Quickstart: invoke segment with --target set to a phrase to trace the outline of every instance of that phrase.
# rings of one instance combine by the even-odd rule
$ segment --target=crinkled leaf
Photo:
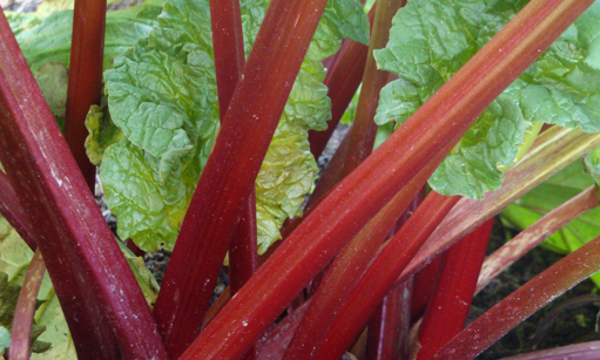
[[[599,73],[595,64],[599,64],[595,48],[600,48],[597,38],[597,25],[600,20],[600,4],[595,4],[579,20],[514,83],[483,114],[460,142],[457,148],[442,164],[428,182],[438,192],[448,195],[462,195],[479,200],[486,191],[496,190],[501,185],[503,172],[508,169],[520,152],[526,131],[535,127],[533,122],[541,122],[580,127],[585,131],[600,131]],[[527,1],[483,1],[461,0],[436,1],[432,0],[413,0],[396,15],[387,47],[374,53],[379,66],[385,70],[399,74],[399,79],[387,85],[382,91],[376,121],[380,125],[392,121],[401,124],[454,74],[510,20]]]
[[[331,39],[342,39],[347,38],[363,44],[368,45],[369,39],[369,22],[364,12],[363,6],[358,1],[348,1],[330,0],[327,5],[321,21],[317,29],[310,45],[310,49],[306,57],[307,60],[318,61],[322,60],[334,54],[339,50],[341,43]]]
[[[64,123],[64,119],[66,114],[66,108],[68,81],[68,74],[67,69],[63,63],[57,62],[46,62],[33,72],[33,74],[48,104],[54,116],[60,124]]]
[[[153,310],[160,287],[155,278],[145,265],[143,258],[137,256],[130,251],[123,243],[119,242],[122,251],[134,275],[151,310]]]
[[[38,25],[42,22],[43,17],[38,14],[32,13],[24,13],[8,11],[5,11],[5,15],[13,32],[15,36],[22,32]]]
[[[219,119],[208,1],[169,0],[158,24],[148,37],[115,61],[115,68],[105,73],[110,111],[114,124],[122,130],[124,139],[106,149],[101,168],[101,177],[109,206],[119,219],[119,235],[133,239],[143,250],[172,249],[193,192],[216,137]],[[261,253],[279,237],[279,229],[286,218],[298,215],[303,198],[311,189],[317,165],[309,152],[307,129],[325,129],[330,113],[330,102],[326,95],[327,90],[322,83],[325,73],[320,61],[334,53],[343,36],[366,42],[368,30],[366,16],[356,0],[342,0],[329,3],[326,23],[319,28],[319,44],[311,47],[293,88],[279,125],[258,176],[256,185],[258,232]],[[264,0],[241,1],[241,9],[246,51],[250,50],[269,2]]]
[[[138,246],[143,249],[157,250],[162,246],[170,247],[168,242],[176,237],[184,216],[186,207],[190,200],[192,184],[186,183],[177,176],[166,176],[164,183],[158,173],[157,160],[124,139],[121,143],[112,145],[105,151],[101,167],[101,177],[109,208],[118,216],[118,231],[120,236],[125,239],[130,238],[135,239]]]
[[[501,219],[505,225],[521,230],[528,227],[552,210],[594,184],[594,179],[587,173],[583,162],[579,161],[571,164],[528,193],[504,210],[501,214]],[[600,235],[600,208],[595,208],[581,215],[543,242],[542,246],[559,253],[567,254],[576,250],[588,242]],[[596,274],[591,278],[600,286],[600,275]]]
[[[36,18],[15,19],[10,25],[16,33],[17,40],[31,69],[36,70],[45,62],[62,62],[67,68],[69,64],[72,30],[73,10],[62,10],[53,13],[43,19],[39,25],[31,27],[31,25],[37,22]],[[107,13],[105,40],[104,68],[111,68],[114,58],[136,43],[140,39],[146,37],[156,22],[155,20],[162,10],[162,2],[157,0],[151,0],[130,8]]]
[[[21,284],[24,279],[30,261],[33,256],[33,252],[31,250],[12,227],[11,227],[6,219],[0,216],[0,272],[8,273],[10,284]]]
[[[106,105],[101,106],[93,105],[89,111],[85,121],[85,125],[89,133],[89,134],[85,142],[86,153],[91,163],[97,166],[100,166],[104,152],[109,146],[120,141],[123,135],[121,130],[115,126],[111,119]]]
[[[42,15],[46,14],[47,15],[57,11],[68,9],[74,9],[74,0],[44,0],[37,8],[36,13]],[[109,9],[124,2],[123,0],[107,0],[107,6]]]

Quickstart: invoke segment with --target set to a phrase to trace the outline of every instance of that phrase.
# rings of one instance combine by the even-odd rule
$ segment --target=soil
[[[591,280],[586,280],[573,288],[552,303],[536,313],[517,327],[484,353],[480,355],[477,359],[493,360],[528,352],[596,340],[600,339],[599,327],[600,305],[600,297],[598,289]],[[496,279],[474,298],[469,316],[470,322],[521,286],[553,264],[560,260],[563,256],[539,247],[522,258]],[[515,235],[496,222],[488,251],[488,255],[501,246],[507,238],[506,234]]]

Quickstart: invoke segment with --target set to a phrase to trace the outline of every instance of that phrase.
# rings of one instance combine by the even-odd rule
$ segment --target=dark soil
[[[491,360],[533,351],[600,339],[598,319],[600,308],[600,296],[596,287],[591,280],[586,280],[569,291],[522,323],[478,358]],[[525,256],[496,279],[474,298],[469,318],[470,322],[538,274],[561,259],[562,255],[538,247]],[[504,242],[506,230],[498,222],[494,229],[494,233],[488,251],[488,255],[501,246]]]

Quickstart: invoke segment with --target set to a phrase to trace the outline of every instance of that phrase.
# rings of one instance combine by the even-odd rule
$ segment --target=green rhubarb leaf
[[[594,80],[599,78],[600,62],[596,53],[598,23],[600,19],[600,4],[595,4],[577,22],[486,110],[429,180],[431,187],[442,194],[467,196],[474,199],[481,199],[486,191],[496,190],[501,184],[503,172],[508,169],[530,144],[530,139],[542,122],[572,127],[577,126],[588,132],[600,131],[600,81]],[[387,85],[382,91],[376,121],[380,125],[392,122],[401,124],[409,117],[452,76],[512,18],[528,1],[413,0],[396,15],[387,48],[375,52],[379,67],[399,75],[399,79]]]
[[[145,265],[143,258],[137,256],[130,251],[124,243],[119,242],[120,247],[139,285],[151,311],[153,310],[160,288],[155,278]]]
[[[584,159],[584,163],[587,170],[589,174],[595,182],[597,186],[600,186],[600,149],[596,149],[587,155]]]
[[[3,355],[7,350],[10,345],[11,339],[10,333],[8,329],[3,326],[0,326],[0,355]]]
[[[97,166],[100,166],[104,152],[109,146],[120,141],[123,136],[122,132],[119,128],[115,126],[111,119],[106,105],[101,106],[93,105],[88,113],[85,121],[85,125],[89,133],[89,134],[85,142],[86,153],[91,163]]]
[[[347,38],[363,44],[368,45],[369,37],[369,22],[364,13],[363,6],[357,1],[348,1],[330,0],[327,5],[323,16],[310,45],[310,49],[306,57],[307,60],[317,61],[325,59],[338,51],[341,45],[340,41],[332,41],[332,39],[342,39]]]
[[[155,251],[162,246],[169,247],[169,240],[175,239],[184,217],[186,207],[190,200],[192,184],[184,182],[187,178],[182,179],[181,172],[164,176],[159,175],[157,159],[143,153],[145,152],[124,139],[121,143],[110,145],[104,154],[100,173],[109,208],[118,216],[118,233],[123,239],[132,238],[140,248]]]
[[[38,14],[32,13],[22,13],[9,11],[5,11],[5,15],[12,30],[15,36],[19,35],[22,32],[38,25],[42,22],[43,17]]]
[[[68,74],[66,66],[59,62],[46,62],[33,72],[34,77],[40,88],[44,97],[45,98],[52,113],[59,124],[63,124],[66,113],[67,92],[68,84]]]
[[[214,142],[219,125],[218,105],[208,1],[169,0],[147,40],[143,40],[115,61],[115,68],[105,72],[109,109],[113,123],[122,130],[124,138],[105,149],[100,172],[109,207],[119,218],[119,236],[132,238],[143,250],[172,249],[196,185]],[[279,229],[286,218],[300,215],[299,209],[305,195],[311,190],[317,168],[309,150],[307,135],[308,129],[324,129],[330,116],[330,100],[326,97],[327,89],[322,83],[325,73],[320,61],[333,54],[344,36],[366,43],[368,31],[366,16],[356,0],[330,1],[318,32],[318,44],[311,47],[293,88],[279,125],[258,176],[256,186],[259,247],[261,253],[280,237]],[[241,2],[242,22],[245,39],[245,50],[249,52],[269,2],[264,0],[246,0]]]
[[[68,67],[69,63],[71,43],[73,14],[73,10],[62,10],[52,13],[48,16],[40,15],[29,17],[14,16],[11,25],[21,49],[30,67],[34,71],[47,62],[59,62]],[[130,8],[107,13],[105,41],[104,68],[111,68],[114,58],[122,53],[142,38],[146,37],[156,22],[156,18],[162,10],[162,0],[149,0]]]

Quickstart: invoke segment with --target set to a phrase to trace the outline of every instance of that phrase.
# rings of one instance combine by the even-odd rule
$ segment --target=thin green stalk
[[[369,220],[379,210],[426,164],[457,137],[462,135],[493,100],[529,66],[593,1],[589,0],[533,0],[385,142],[352,173],[336,187],[287,239],[227,305],[221,311],[184,354],[181,359],[234,359],[242,355],[256,340],[295,296]],[[192,283],[182,281],[179,286],[191,287]],[[211,218],[220,219],[221,212],[211,214]],[[263,103],[260,94],[253,102]],[[194,273],[190,265],[184,269],[189,273]],[[229,142],[233,148],[236,142]],[[223,174],[230,173],[225,168]]]
[[[431,358],[437,360],[469,360],[474,358],[527,318],[562,294],[600,269],[600,236],[564,258],[521,287],[477,319],[470,325],[451,340]]]
[[[106,0],[76,0],[74,7],[72,41],[69,65],[69,77],[65,125],[65,137],[90,190],[94,193],[96,168],[88,159],[84,145],[88,132],[84,123],[91,105],[99,105],[101,99],[105,25],[106,21]]]
[[[12,360],[29,360],[31,333],[33,319],[37,302],[37,297],[46,268],[39,249],[37,249],[34,254],[27,271],[16,306],[12,327],[11,336],[11,342],[9,350],[9,358]]]

